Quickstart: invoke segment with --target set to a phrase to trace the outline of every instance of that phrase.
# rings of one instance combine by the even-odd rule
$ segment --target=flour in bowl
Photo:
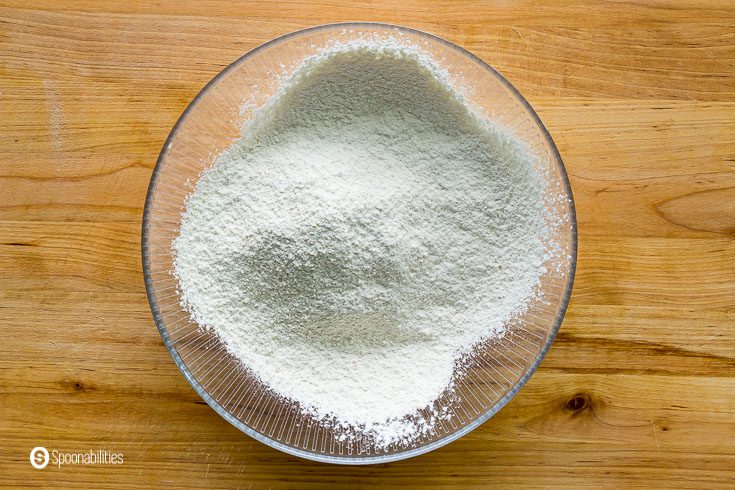
[[[284,82],[278,92],[247,121],[242,138],[222,154],[203,175],[188,198],[178,237],[174,240],[174,272],[178,280],[182,302],[198,325],[213,330],[242,365],[275,393],[291,401],[318,420],[342,428],[343,438],[361,434],[377,448],[411,443],[449,415],[432,404],[442,394],[451,393],[456,365],[478,342],[503,334],[504,325],[532,299],[544,269],[544,242],[547,236],[542,179],[533,169],[534,156],[509,131],[470,110],[444,70],[420,49],[385,40],[335,45],[307,58]]]

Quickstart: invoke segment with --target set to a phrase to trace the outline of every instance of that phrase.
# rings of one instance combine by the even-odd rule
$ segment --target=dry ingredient
[[[451,393],[456,362],[479,341],[503,334],[503,324],[528,304],[543,272],[546,230],[543,201],[543,180],[533,171],[533,154],[508,131],[471,110],[444,70],[420,49],[392,40],[367,40],[335,45],[307,58],[284,82],[278,92],[247,120],[242,137],[203,174],[188,199],[175,249],[174,272],[179,281],[181,300],[197,323],[214,331],[243,365],[276,393],[299,404],[300,410],[341,429],[342,439],[362,434],[379,450],[393,444],[410,444],[449,415],[432,404],[442,393]]]

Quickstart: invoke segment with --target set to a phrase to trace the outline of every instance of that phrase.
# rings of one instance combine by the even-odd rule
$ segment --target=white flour
[[[545,230],[542,181],[531,169],[532,155],[505,130],[473,114],[449,83],[447,74],[419,50],[387,42],[367,41],[335,46],[307,59],[246,125],[243,137],[205,172],[188,199],[179,237],[174,241],[175,267],[183,303],[198,324],[214,330],[237,358],[275,392],[298,403],[303,411],[347,429],[346,434],[366,434],[377,448],[414,441],[418,434],[433,431],[436,421],[448,415],[428,407],[451,386],[456,361],[480,340],[503,334],[503,324],[528,303],[543,271]]]

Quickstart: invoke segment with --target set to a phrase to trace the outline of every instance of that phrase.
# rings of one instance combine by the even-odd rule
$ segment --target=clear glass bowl
[[[179,368],[198,393],[220,415],[247,434],[268,445],[293,455],[329,463],[356,464],[381,463],[415,456],[437,448],[470,432],[495,414],[520,390],[544,358],[562,322],[571,292],[576,260],[576,220],[570,187],[562,160],[546,128],[529,104],[507,80],[476,56],[445,40],[413,29],[375,23],[351,23],[319,26],[288,34],[255,48],[222,71],[190,103],[167,138],[151,179],[143,217],[142,244],[144,276],[150,305],[161,336]],[[219,153],[239,138],[244,118],[239,109],[245,100],[263,104],[278,88],[282,72],[293,69],[302,59],[335,40],[345,41],[366,36],[395,36],[422,47],[469,88],[469,100],[489,115],[509,127],[535,151],[550,180],[548,203],[556,215],[564,218],[556,230],[555,244],[560,248],[542,280],[543,297],[498,340],[486,343],[473,354],[471,366],[458,384],[458,399],[438,401],[454,413],[452,420],[439,428],[438,433],[407,447],[394,447],[382,452],[360,443],[345,444],[329,429],[301,414],[294,405],[271,394],[258,380],[249,375],[225,349],[215,334],[199,329],[179,303],[176,280],[172,273],[171,243],[177,235],[185,200],[203,170],[211,165]]]

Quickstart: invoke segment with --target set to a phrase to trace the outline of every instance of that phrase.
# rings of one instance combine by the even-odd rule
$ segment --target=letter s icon
[[[48,465],[49,461],[49,454],[48,450],[44,447],[39,446],[32,449],[30,453],[30,462],[33,467],[37,469],[43,469]]]

